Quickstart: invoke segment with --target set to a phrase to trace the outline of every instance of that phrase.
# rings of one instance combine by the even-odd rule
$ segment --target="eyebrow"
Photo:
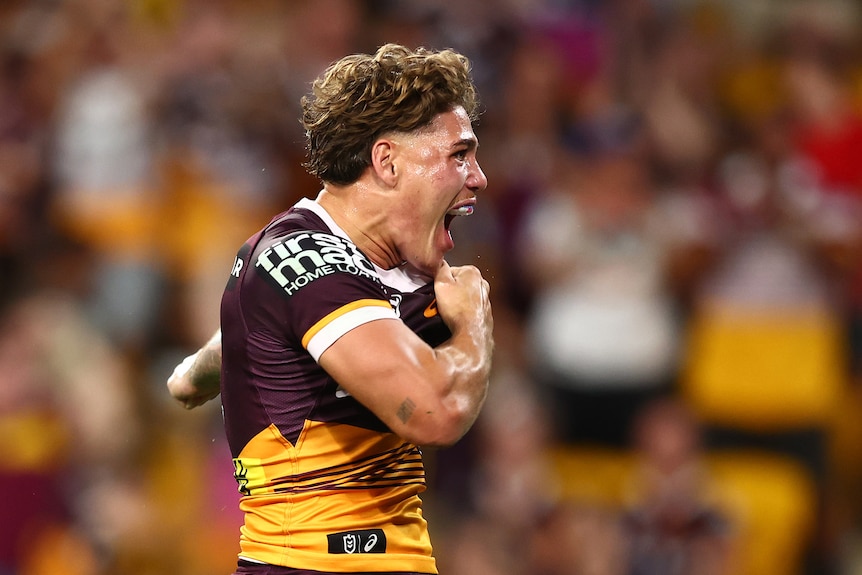
[[[459,147],[464,146],[469,150],[477,149],[479,145],[477,139],[473,138],[463,138],[453,143],[451,147],[454,149]]]

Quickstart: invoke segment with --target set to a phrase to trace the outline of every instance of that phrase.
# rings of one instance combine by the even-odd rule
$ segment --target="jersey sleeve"
[[[279,238],[273,238],[260,244],[251,261],[256,279],[262,279],[268,287],[260,295],[263,309],[269,309],[273,320],[278,322],[317,361],[322,353],[343,335],[358,326],[380,319],[398,319],[397,314],[390,302],[388,293],[372,263],[348,240],[325,232],[301,231]]]

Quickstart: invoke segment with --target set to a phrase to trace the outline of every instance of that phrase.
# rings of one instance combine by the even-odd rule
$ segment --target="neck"
[[[374,192],[357,183],[347,186],[333,186],[327,183],[317,197],[317,201],[344,231],[350,239],[374,264],[383,269],[390,269],[401,265],[403,261],[394,245],[388,241],[385,232],[386,214],[383,206]]]

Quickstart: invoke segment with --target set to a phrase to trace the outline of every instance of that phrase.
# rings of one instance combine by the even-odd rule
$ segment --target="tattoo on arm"
[[[397,415],[400,420],[404,423],[408,421],[416,407],[415,403],[409,398],[406,398],[399,407],[397,411]]]

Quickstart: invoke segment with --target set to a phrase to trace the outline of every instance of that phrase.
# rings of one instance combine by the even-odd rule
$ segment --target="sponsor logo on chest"
[[[318,278],[337,273],[346,273],[367,278],[380,284],[379,277],[370,261],[350,241],[325,233],[304,232],[291,236],[272,245],[258,256],[255,266],[263,269],[290,295]]]

